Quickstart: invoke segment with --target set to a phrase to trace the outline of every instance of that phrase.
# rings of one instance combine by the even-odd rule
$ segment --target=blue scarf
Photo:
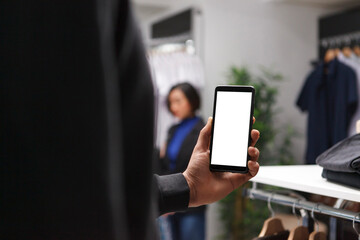
[[[172,172],[175,168],[176,166],[176,160],[179,152],[181,148],[183,142],[187,136],[191,131],[195,125],[199,120],[199,118],[197,117],[192,117],[194,118],[189,118],[184,120],[179,124],[175,130],[173,137],[169,142],[168,146],[167,147],[167,155],[170,160],[170,163],[169,168]]]

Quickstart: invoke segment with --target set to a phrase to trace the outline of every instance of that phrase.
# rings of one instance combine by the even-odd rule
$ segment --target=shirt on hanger
[[[357,58],[353,53],[349,58],[345,57],[341,52],[338,56],[339,61],[347,65],[353,69],[356,74],[357,80],[357,92],[359,96],[360,94],[360,62],[356,60],[358,59]],[[360,105],[358,102],[357,108],[352,118],[351,119],[348,131],[348,136],[352,136],[352,135],[356,134],[356,124],[357,120],[360,120]]]
[[[349,67],[335,59],[327,64],[321,63],[307,78],[296,103],[301,110],[308,112],[307,147],[306,154],[306,163],[314,165],[316,157],[336,143],[347,137],[349,123],[357,107],[358,97],[356,81],[356,76],[353,70]],[[327,73],[323,70],[327,68]]]

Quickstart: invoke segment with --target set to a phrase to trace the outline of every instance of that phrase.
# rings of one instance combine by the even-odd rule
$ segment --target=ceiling
[[[152,18],[162,14],[174,7],[179,6],[179,4],[195,4],[200,3],[205,4],[206,0],[170,0],[132,0],[134,5],[135,13],[140,21],[144,21]],[[257,0],[265,3],[284,4],[294,4],[303,6],[325,8],[352,8],[350,7],[360,6],[360,0]]]
[[[331,8],[339,8],[337,7],[345,8],[349,7],[360,6],[360,1],[358,0],[264,0],[262,1],[267,2],[282,3],[293,4],[304,5],[316,7]]]
[[[176,9],[178,7],[193,5],[195,5],[198,3],[207,0],[180,0],[182,1],[176,0],[131,0],[134,5],[135,15],[136,13],[137,17],[140,21],[147,20],[151,19],[160,15],[160,16],[172,9]]]
[[[155,16],[161,15],[162,13],[167,11],[169,7],[170,6],[154,4],[144,3],[139,3],[137,0],[134,4],[134,10],[135,14],[140,22],[142,22],[152,18]]]

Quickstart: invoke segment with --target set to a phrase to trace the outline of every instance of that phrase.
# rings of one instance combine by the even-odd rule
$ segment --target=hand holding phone
[[[210,171],[209,166],[210,159],[209,148],[211,140],[213,121],[212,117],[208,119],[206,126],[201,131],[187,168],[183,174],[187,182],[190,189],[189,207],[195,207],[212,203],[221,199],[237,188],[245,183],[256,175],[259,169],[258,159],[260,154],[259,150],[255,146],[260,136],[259,130],[251,130],[251,148],[248,149],[249,156],[251,157],[251,161],[248,161],[248,173],[216,172]]]
[[[248,169],[247,163],[249,158],[248,155],[248,147],[250,146],[251,140],[252,118],[254,110],[254,101],[255,89],[251,86],[218,86],[215,90],[213,117],[212,133],[210,145],[210,171],[225,171],[247,173]]]

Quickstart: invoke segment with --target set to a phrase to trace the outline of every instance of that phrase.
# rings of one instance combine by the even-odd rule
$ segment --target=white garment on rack
[[[204,72],[201,59],[196,55],[192,55],[185,52],[174,52],[172,53],[154,53],[149,55],[149,60],[155,88],[155,92],[157,100],[157,124],[156,122],[157,133],[156,146],[160,148],[166,140],[167,132],[170,126],[178,121],[168,112],[167,105],[167,95],[171,87],[182,82],[187,82],[193,85],[197,89],[200,94],[205,82],[204,79]]]
[[[338,60],[343,63],[352,68],[355,72],[357,76],[357,86],[358,92],[357,90],[359,100],[358,101],[358,105],[356,110],[354,114],[351,119],[348,131],[348,136],[351,136],[356,134],[356,123],[359,119],[360,121],[360,64],[357,60],[355,55],[352,54],[349,58],[346,57],[340,52],[338,56]]]
[[[360,63],[360,56],[358,56],[354,54],[353,53],[353,57],[354,61],[358,63],[359,65]]]

